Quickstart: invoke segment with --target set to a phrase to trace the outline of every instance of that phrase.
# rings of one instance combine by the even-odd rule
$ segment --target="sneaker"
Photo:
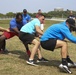
[[[74,63],[69,57],[67,61],[68,63],[68,67],[76,67],[76,63]]]
[[[76,67],[76,63],[68,63],[68,67]]]
[[[33,62],[35,61],[33,60],[30,60],[26,61],[27,64],[35,66],[39,66]]]
[[[37,62],[48,62],[48,60],[42,57],[42,58],[37,60]]]
[[[30,58],[31,53],[30,50],[27,50],[27,53]]]
[[[61,69],[67,73],[71,73],[70,74],[72,73],[68,67],[67,65],[60,64],[59,67]]]

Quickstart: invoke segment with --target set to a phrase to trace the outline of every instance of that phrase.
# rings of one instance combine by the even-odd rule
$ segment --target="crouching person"
[[[44,15],[42,14],[40,14],[39,17],[34,19],[25,25],[21,28],[19,37],[22,42],[26,45],[29,44],[33,44],[34,46],[32,49],[31,54],[28,61],[27,60],[27,64],[33,65],[37,65],[34,63],[34,57],[37,51],[38,53],[38,61],[41,62],[45,62],[49,61],[47,60],[46,59],[42,57],[40,50],[40,42],[36,39],[35,38],[35,34],[34,36],[35,32],[36,32],[40,34],[41,36],[43,33],[40,28],[40,24],[44,21]]]
[[[72,19],[67,19],[66,21],[58,24],[54,24],[47,29],[42,36],[40,40],[41,41],[41,45],[44,49],[52,51],[54,51],[55,48],[61,48],[61,54],[62,62],[59,66],[60,68],[64,70],[68,73],[72,73],[69,68],[69,66],[74,65],[72,66],[76,66],[76,65],[70,58],[68,52],[68,47],[67,42],[64,41],[65,37],[66,38],[71,41],[71,42],[76,43],[76,37],[75,37],[72,35],[70,30],[75,30],[76,29],[75,26],[75,21]]]

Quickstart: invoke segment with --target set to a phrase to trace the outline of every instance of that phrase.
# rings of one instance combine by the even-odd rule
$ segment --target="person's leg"
[[[6,42],[5,38],[6,39],[7,38],[3,35],[1,35],[0,38],[0,52],[3,53],[4,53]]]
[[[6,48],[6,40],[11,38],[16,35],[18,35],[16,33],[12,32],[4,32],[0,37],[0,46],[3,48],[1,48],[3,52],[8,52],[8,50]]]
[[[56,47],[54,48],[61,48],[61,56],[62,58],[66,58],[68,54],[68,47],[66,42],[65,41],[57,40]]]
[[[67,52],[66,56],[67,54],[66,59],[66,60],[69,65],[67,66],[76,66],[75,64],[70,58],[68,51]],[[61,52],[62,50],[61,54],[62,52],[63,54],[63,50],[64,52],[65,53],[64,49],[65,50],[68,50],[68,48],[69,47],[65,46],[66,48],[66,49],[63,47],[62,48]],[[66,44],[68,43],[65,41],[63,42],[67,43],[63,45],[67,45]],[[64,58],[64,53],[62,56],[62,58]],[[59,46],[58,44],[57,46]],[[59,43],[60,43],[60,42],[59,41]]]
[[[32,39],[34,40],[30,43],[34,44],[34,47],[32,49],[31,54],[28,61],[27,60],[27,64],[33,65],[37,65],[35,64],[34,63],[34,57],[40,45],[40,42],[35,39]],[[42,59],[42,56],[41,57]]]
[[[67,72],[68,73],[72,73],[68,67],[68,64],[66,59],[68,54],[68,46],[66,42],[65,41],[57,40],[56,47],[54,48],[59,48],[60,47],[61,48],[61,52],[62,64],[58,66]]]
[[[41,51],[41,47],[39,47],[38,52],[37,50],[38,56],[37,62],[48,62],[48,60],[43,57],[42,56]]]
[[[31,53],[29,49],[28,44],[26,44],[26,45],[23,43],[25,47],[26,49],[26,51],[29,57],[30,57]]]
[[[34,47],[32,49],[31,54],[29,59],[33,60],[36,53],[40,45],[40,42],[35,39],[32,41],[32,44],[34,44]],[[40,57],[42,57],[41,55]]]

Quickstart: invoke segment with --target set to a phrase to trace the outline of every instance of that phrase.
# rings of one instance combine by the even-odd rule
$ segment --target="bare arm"
[[[43,33],[39,26],[34,27],[36,28],[37,34],[38,32],[41,36]]]
[[[7,29],[6,29],[2,27],[0,27],[0,31],[5,31],[9,32],[11,30]]]
[[[12,28],[14,31],[15,32],[19,34],[20,31],[19,31],[17,27],[16,28]]]

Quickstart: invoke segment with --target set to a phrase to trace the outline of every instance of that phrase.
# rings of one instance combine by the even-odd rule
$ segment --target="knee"
[[[66,46],[67,48],[67,42],[63,42],[62,45],[62,46]]]

